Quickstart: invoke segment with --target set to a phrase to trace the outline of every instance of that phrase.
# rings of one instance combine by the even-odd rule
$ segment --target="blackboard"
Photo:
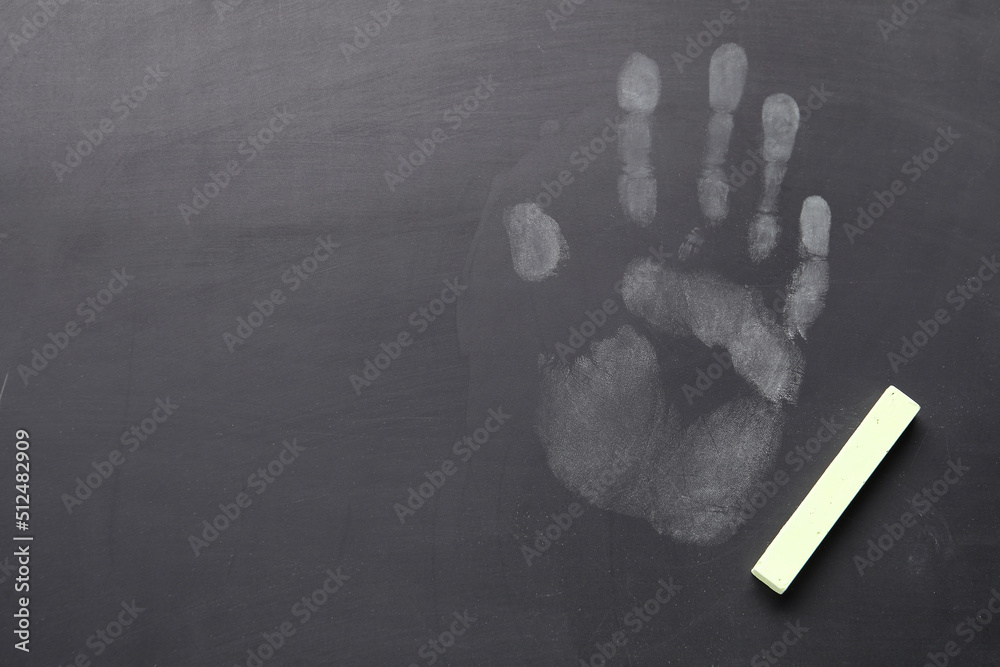
[[[7,545],[0,553],[4,665],[738,665],[1000,664],[997,415],[1000,330],[997,146],[1000,67],[997,7],[987,0],[618,2],[607,0],[498,2],[227,0],[200,3],[12,2],[2,8],[0,187],[4,374],[0,411]],[[742,370],[760,350],[750,344],[738,355],[683,331],[667,336],[635,312],[637,266],[671,281],[662,302],[722,283],[733,302],[781,332],[801,255],[798,218],[803,201],[815,195],[829,206],[828,290],[806,331],[782,339],[797,351],[795,390],[769,403]],[[920,412],[788,591],[780,597],[750,575],[751,566],[889,384],[918,401]],[[709,126],[712,61],[721,47],[745,54],[746,73],[723,165],[729,217],[709,225],[699,197]],[[798,123],[772,207],[781,234],[763,259],[749,251],[770,149],[761,114],[768,103]],[[712,414],[729,414],[733,439],[711,445],[723,478],[698,468],[699,446],[671,438],[639,443],[627,428],[670,403],[677,429],[698,428]],[[601,394],[570,414],[599,372],[603,349],[614,372],[655,371],[627,396]],[[741,321],[708,300],[683,307],[730,330]],[[625,70],[660,87],[656,101],[620,91]],[[580,448],[590,452],[596,489],[573,483]],[[571,372],[579,385],[560,398],[546,378]],[[634,191],[656,190],[629,210],[619,191],[623,177]],[[536,235],[517,237],[518,215],[531,213]],[[704,239],[692,257],[679,257],[696,226]]]

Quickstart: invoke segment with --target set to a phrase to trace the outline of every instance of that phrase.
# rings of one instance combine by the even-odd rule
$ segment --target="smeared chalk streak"
[[[827,259],[831,221],[831,211],[826,201],[820,196],[812,196],[804,200],[800,217],[800,241],[799,252],[802,262],[793,275],[788,290],[788,296],[785,310],[786,324],[789,336],[799,335],[804,339],[809,328],[823,311],[829,284],[829,271]]]
[[[756,290],[732,284],[708,273],[686,274],[646,258],[633,261],[626,270],[622,285],[622,295],[629,310],[659,330],[680,336],[686,335],[696,337],[708,346],[721,346],[730,352],[735,370],[767,399],[773,402],[796,400],[801,379],[803,364],[801,353],[789,339]]]
[[[623,172],[618,181],[619,200],[627,216],[642,227],[648,226],[655,218],[657,189],[649,157],[651,146],[650,115],[658,104],[661,86],[658,67],[654,61],[639,53],[632,53],[622,68],[618,80],[618,103],[626,115],[619,125],[618,153],[623,166]]]
[[[556,221],[544,213],[536,203],[522,203],[507,209],[504,215],[504,221],[510,243],[513,265],[516,273],[522,280],[535,282],[543,280],[554,275],[559,262],[568,257],[568,245]]]
[[[777,199],[786,170],[786,164],[792,153],[799,123],[799,108],[794,99],[782,92],[766,98],[762,111],[762,120],[764,139],[762,154],[765,161],[763,190],[756,214],[750,225],[749,236],[749,251],[752,260],[756,263],[768,257],[776,245],[780,231],[776,216]]]
[[[2,401],[2,396],[5,389],[6,383],[9,376],[9,370],[8,372],[5,376],[2,387],[0,387],[0,401]]]

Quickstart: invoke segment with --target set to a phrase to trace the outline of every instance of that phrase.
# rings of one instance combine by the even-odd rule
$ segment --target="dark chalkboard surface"
[[[2,7],[0,173],[4,384],[0,394],[0,446],[8,545],[0,553],[1,665],[294,665],[1000,665],[998,366],[1000,362],[1000,192],[996,162],[1000,100],[1000,13],[990,0],[617,2],[610,0],[519,2],[227,0],[151,3],[18,1]],[[923,408],[788,591],[780,597],[750,575],[751,566],[890,383]]]

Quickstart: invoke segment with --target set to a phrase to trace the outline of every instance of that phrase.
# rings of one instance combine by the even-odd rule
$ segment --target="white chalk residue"
[[[536,203],[522,203],[507,209],[504,215],[504,223],[508,233],[514,270],[521,279],[534,282],[543,280],[554,275],[559,262],[568,257],[568,246],[556,221],[544,213]]]
[[[683,273],[647,258],[633,261],[626,270],[622,286],[622,295],[629,310],[644,319],[657,329],[678,336],[693,336],[708,346],[720,346],[728,350],[735,370],[760,392],[763,397],[773,402],[795,401],[802,372],[802,358],[756,290],[733,284],[707,273]]]
[[[786,325],[790,336],[800,335],[804,340],[809,328],[822,312],[825,306],[825,299],[829,284],[829,271],[827,259],[831,221],[830,208],[824,199],[818,196],[811,196],[804,201],[800,217],[800,225],[801,237],[799,251],[802,262],[793,274],[788,290],[788,295],[785,311]]]
[[[787,164],[793,149],[799,123],[799,108],[794,99],[783,92],[766,97],[762,111],[762,122],[764,137],[762,155],[765,161],[763,190],[757,212],[749,227],[749,251],[752,260],[757,263],[768,257],[776,245],[780,231],[776,216],[777,201]]]
[[[772,465],[780,447],[785,405],[796,401],[803,372],[803,357],[796,344],[822,312],[829,283],[828,259],[831,210],[822,197],[812,196],[804,201],[800,217],[800,264],[791,277],[785,311],[780,317],[766,306],[760,292],[706,272],[685,272],[649,258],[632,261],[621,280],[621,294],[629,312],[643,323],[649,336],[696,339],[708,347],[725,349],[735,372],[745,381],[735,397],[682,427],[678,409],[667,403],[661,370],[653,343],[627,323],[605,340],[596,340],[567,365],[540,365],[542,377],[536,427],[544,443],[550,468],[565,485],[599,507],[648,520],[655,529],[684,542],[707,545],[726,541],[746,520],[745,503]],[[659,102],[660,84],[658,66],[643,54],[632,53],[618,76],[618,102],[625,115],[619,122],[619,201],[629,218],[645,228],[656,215],[656,183],[650,161],[652,142],[650,117]],[[709,228],[728,217],[730,187],[723,172],[733,127],[733,114],[741,100],[747,74],[746,53],[734,43],[718,47],[710,64],[708,137],[698,188],[699,205]],[[786,94],[770,95],[763,104],[763,189],[749,235],[749,252],[755,263],[769,256],[778,241],[777,201],[799,125],[799,106]],[[567,246],[556,223],[532,203],[509,208],[505,217],[515,268],[524,280],[539,280],[552,275]],[[695,227],[680,250],[682,261],[703,243],[702,227]]]
[[[651,496],[648,472],[649,462],[656,457],[654,435],[664,429],[665,405],[655,353],[649,342],[627,324],[609,339],[593,343],[591,349],[592,357],[580,356],[570,366],[544,370],[538,412],[537,429],[545,444],[550,468],[568,488],[590,497],[594,505],[647,519]],[[628,461],[631,465],[621,465],[619,461]]]
[[[642,227],[648,226],[656,216],[657,187],[649,157],[651,141],[650,134],[650,116],[659,102],[660,88],[659,68],[654,61],[639,53],[633,53],[622,67],[618,80],[618,103],[626,115],[619,127],[619,156],[622,163],[623,172],[618,181],[619,199],[623,209],[630,219]]]
[[[812,256],[825,258],[828,254],[831,219],[831,211],[826,201],[821,196],[811,196],[804,200],[800,215],[800,256]]]
[[[724,44],[715,51],[710,62],[709,77],[709,102],[713,113],[709,121],[707,143],[702,175],[698,183],[699,202],[703,214],[712,225],[717,224],[727,217],[729,187],[722,168],[727,154],[733,127],[733,115],[742,97],[748,66],[744,50],[736,44]]]
[[[661,83],[658,65],[653,60],[638,52],[634,52],[628,58],[620,71],[618,79],[618,102],[623,111],[630,113],[651,114],[655,109],[659,100]]]
[[[655,464],[653,501],[650,519],[656,529],[684,542],[703,544],[719,543],[731,536],[747,520],[739,506],[756,488],[756,483],[772,464],[780,446],[783,419],[779,407],[758,397],[748,395],[727,403],[706,415],[682,432],[677,433],[674,446],[664,446]]]
[[[759,396],[748,395],[720,407],[684,430],[679,425],[675,413],[667,408],[662,391],[661,374],[651,343],[626,324],[607,340],[594,343],[591,357],[579,357],[571,366],[544,371],[537,424],[552,471],[569,488],[586,497],[596,506],[648,520],[657,530],[682,541],[699,544],[716,544],[732,536],[745,519],[740,507],[756,481],[772,463],[780,441],[782,416],[778,405]]]

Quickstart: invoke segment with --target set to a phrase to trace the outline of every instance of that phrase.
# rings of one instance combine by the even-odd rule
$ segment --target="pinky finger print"
[[[831,221],[831,211],[826,201],[820,196],[810,196],[803,203],[800,218],[800,236],[799,254],[802,262],[793,274],[789,288],[785,313],[787,334],[791,337],[798,335],[805,339],[808,329],[823,311],[829,283],[829,271],[827,259]]]

